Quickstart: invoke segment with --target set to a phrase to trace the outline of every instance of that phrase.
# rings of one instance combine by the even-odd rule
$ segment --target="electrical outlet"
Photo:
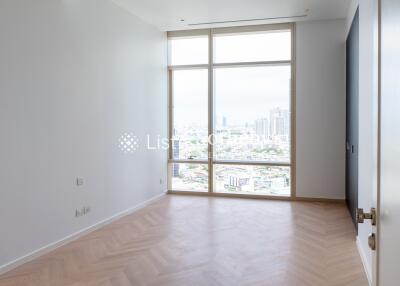
[[[163,185],[164,183],[164,181],[161,177],[159,181],[160,185]]]
[[[78,186],[82,186],[84,183],[84,179],[79,177],[77,178],[76,179],[76,185]]]
[[[88,206],[84,206],[86,207],[82,207],[81,209],[76,209],[75,213],[75,217],[80,217],[85,215],[91,212],[91,208]]]
[[[75,213],[75,217],[79,217],[83,215],[82,214],[80,210],[76,209]]]

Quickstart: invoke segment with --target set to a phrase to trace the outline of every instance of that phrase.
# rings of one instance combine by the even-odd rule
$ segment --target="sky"
[[[223,116],[227,118],[228,125],[243,125],[247,123],[254,123],[255,119],[268,117],[270,110],[276,107],[289,110],[290,98],[290,90],[291,68],[289,64],[288,66],[266,66],[250,67],[218,68],[214,69],[214,82],[215,116],[220,124]],[[289,32],[272,32],[260,34],[228,35],[217,36],[214,40],[215,53],[215,63],[255,61],[280,60],[290,60],[291,45]],[[204,70],[184,70],[174,71],[173,80],[174,112],[174,121],[176,126],[183,125],[202,125],[207,126],[208,94],[208,71]],[[198,37],[187,39],[170,41],[170,63],[174,65],[179,64],[206,64],[208,57],[208,47],[207,38]]]

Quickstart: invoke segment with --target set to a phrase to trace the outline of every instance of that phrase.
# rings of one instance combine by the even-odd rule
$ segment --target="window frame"
[[[282,24],[272,24],[249,26],[230,27],[177,31],[173,31],[167,32],[167,39],[182,37],[201,36],[208,36],[208,64],[180,65],[168,65],[168,134],[169,142],[172,142],[173,136],[173,70],[205,69],[208,71],[208,135],[212,137],[208,145],[208,160],[173,159],[173,148],[170,147],[168,151],[168,170],[172,169],[169,166],[174,163],[208,164],[208,192],[185,191],[172,189],[172,179],[170,170],[168,174],[168,192],[170,193],[207,195],[237,197],[247,197],[277,199],[292,199],[296,198],[296,23],[284,23]],[[291,90],[289,103],[290,109],[290,162],[253,161],[217,160],[214,157],[214,148],[212,140],[214,132],[215,102],[214,89],[214,69],[219,68],[224,68],[270,66],[283,66],[291,66]],[[291,60],[273,61],[240,62],[218,63],[214,63],[214,35],[221,34],[237,34],[250,32],[276,31],[289,30],[291,33]],[[215,187],[214,182],[214,165],[244,165],[282,167],[290,167],[290,196],[279,196],[260,194],[228,193],[219,193],[214,191]]]

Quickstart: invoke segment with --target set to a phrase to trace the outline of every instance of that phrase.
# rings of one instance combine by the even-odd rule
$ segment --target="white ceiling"
[[[201,28],[210,27],[247,25],[307,20],[332,19],[345,18],[350,0],[111,0],[145,21],[154,25],[163,31]],[[246,21],[231,23],[224,23],[209,25],[188,25],[195,23],[201,23],[231,21],[254,19],[275,18],[277,17],[288,17],[288,18],[269,20]],[[289,16],[299,16],[307,14],[307,17],[291,18]]]

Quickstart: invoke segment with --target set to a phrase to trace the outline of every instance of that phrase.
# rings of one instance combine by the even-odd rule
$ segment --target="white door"
[[[358,119],[359,123],[358,166],[358,208],[363,208],[364,212],[370,213],[372,208],[377,208],[378,176],[378,117],[379,113],[378,73],[378,20],[379,12],[377,0],[369,0],[367,1],[360,1],[358,6],[359,14],[359,98],[358,103],[359,115]],[[371,224],[371,220],[366,220],[358,226],[358,235],[357,242],[362,259],[365,266],[367,276],[372,285],[376,286],[376,262],[376,251],[371,250],[368,244],[369,235],[377,233],[376,226]]]
[[[379,222],[377,279],[379,286],[396,286],[400,285],[400,201],[400,0],[381,0],[381,24],[380,28],[381,42],[381,61],[380,78],[381,82],[380,93],[381,104],[380,113],[381,120],[380,125],[380,207],[379,211],[380,215]]]

